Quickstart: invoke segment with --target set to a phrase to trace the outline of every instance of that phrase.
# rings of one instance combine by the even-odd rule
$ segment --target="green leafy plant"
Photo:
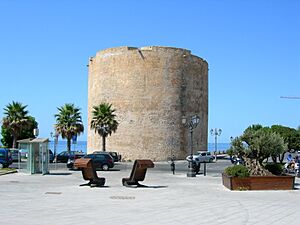
[[[265,168],[270,172],[275,175],[281,175],[283,171],[283,165],[279,163],[269,163],[265,165]]]
[[[245,165],[249,171],[250,175],[261,176],[269,176],[273,174],[263,166],[263,161],[268,159],[270,157],[277,156],[287,150],[287,146],[285,142],[284,144],[284,139],[277,133],[273,131],[268,127],[263,127],[260,125],[253,125],[248,127],[240,137],[237,137],[232,140],[230,149],[233,153],[235,155],[242,158],[245,162]]]
[[[236,165],[228,167],[225,169],[225,173],[230,176],[239,177],[249,177],[250,175],[249,171],[248,170],[245,166],[241,165]]]
[[[233,150],[231,148],[227,150],[226,153],[227,154],[232,157],[234,154]]]
[[[272,131],[278,133],[283,138],[285,143],[286,143],[287,147],[286,151],[282,152],[280,155],[276,156],[272,156],[272,160],[275,162],[277,162],[277,157],[282,164],[285,157],[284,157],[286,152],[288,151],[292,151],[292,150],[296,151],[300,150],[300,134],[299,130],[292,128],[280,125],[275,125],[271,126],[271,128]]]
[[[28,126],[28,127],[23,127],[19,135],[18,140],[20,140],[30,138],[34,138],[33,130],[38,127],[38,124],[33,116],[28,116],[28,118],[30,122]],[[12,148],[13,146],[13,137],[9,131],[9,128],[5,128],[2,124],[1,129],[1,133],[2,137],[1,142],[5,147]]]
[[[33,129],[38,126],[37,125],[34,118],[29,116],[28,113],[30,113],[26,110],[27,106],[28,105],[23,105],[22,103],[13,101],[13,102],[7,105],[4,109],[4,113],[5,117],[4,116],[2,120],[1,133],[2,137],[3,137],[1,141],[4,145],[15,148],[17,147],[17,141],[21,138],[25,138],[33,136]]]

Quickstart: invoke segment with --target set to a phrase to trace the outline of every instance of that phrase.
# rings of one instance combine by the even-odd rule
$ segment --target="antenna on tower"
[[[280,98],[289,99],[300,99],[300,97],[296,96],[280,96]]]

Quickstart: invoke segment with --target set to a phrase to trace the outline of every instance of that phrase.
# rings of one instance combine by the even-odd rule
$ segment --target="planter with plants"
[[[294,189],[294,185],[295,177],[282,174],[282,165],[275,163],[272,164],[264,162],[270,157],[274,158],[285,151],[287,147],[283,139],[279,134],[275,133],[269,128],[258,125],[253,125],[245,130],[243,135],[232,140],[230,151],[235,155],[242,158],[245,163],[242,165],[237,165],[226,168],[222,176],[223,185],[231,190],[289,190]]]
[[[294,187],[294,177],[287,175],[280,175],[258,176],[250,176],[248,170],[245,166],[241,165],[236,165],[231,167],[226,168],[226,169],[222,175],[222,181],[224,186],[231,190],[292,190]]]

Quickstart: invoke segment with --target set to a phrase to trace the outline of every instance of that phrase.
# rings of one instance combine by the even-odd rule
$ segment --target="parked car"
[[[12,163],[12,159],[11,154],[9,150],[5,148],[0,148],[0,168],[9,167],[9,165],[13,164]]]
[[[56,156],[56,162],[58,162],[67,163],[70,158],[72,160],[83,157],[85,154],[81,152],[73,151],[67,152],[69,151],[64,151],[60,153]]]
[[[75,160],[81,158],[85,156],[85,154],[83,153],[75,153],[75,154],[70,156],[67,162],[67,167],[70,169],[78,169],[74,167],[74,164]]]
[[[101,169],[106,171],[114,167],[114,161],[111,155],[106,152],[102,152],[102,153],[91,154],[87,154],[84,158],[88,158],[92,159],[93,162],[96,169]]]
[[[121,154],[120,156],[117,152],[105,151],[107,152],[101,151],[94,151],[93,154],[103,153],[107,153],[111,155],[114,161],[114,162],[118,162],[121,161]]]
[[[234,156],[232,157],[231,158],[231,163],[235,165],[241,165],[239,164],[244,165],[245,162],[244,161],[242,157]]]
[[[197,154],[192,156],[192,166],[197,175],[198,174],[200,170],[200,167],[201,163],[208,163],[213,162],[214,157],[215,156],[211,155],[211,152],[205,151],[198,151]],[[186,159],[189,163],[191,160],[191,156],[189,154],[186,158]],[[190,163],[188,165],[189,169],[190,167]]]
[[[9,149],[12,159],[13,162],[18,162],[20,160],[21,162],[21,154],[19,150],[20,149],[16,149],[12,148],[10,149]]]
[[[198,151],[198,154],[194,155],[193,156],[193,161],[196,161],[198,163],[208,162],[212,162],[214,160],[214,156],[210,153],[212,152],[206,151]],[[190,159],[190,155],[188,155],[186,159],[188,160]]]
[[[54,155],[51,149],[49,149],[49,162],[52,163],[53,163],[54,159]]]
[[[27,160],[28,156],[28,149],[19,149],[20,155],[21,155],[21,159]]]

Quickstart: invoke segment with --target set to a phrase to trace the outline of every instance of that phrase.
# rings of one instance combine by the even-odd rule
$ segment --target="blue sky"
[[[182,1],[168,0],[134,1],[60,0],[52,1],[26,0],[0,0],[0,80],[1,84],[0,115],[3,116],[3,108],[12,101],[19,101],[28,106],[29,114],[35,117],[39,124],[41,137],[49,137],[55,122],[54,115],[58,107],[70,102],[81,108],[84,123],[87,127],[87,65],[89,57],[95,55],[97,51],[107,48],[121,46],[134,46],[138,47],[155,45],[176,47],[190,49],[192,53],[205,59],[209,64],[209,128],[222,128],[223,132],[219,139],[220,142],[228,142],[230,136],[239,136],[247,126],[259,123],[266,126],[278,124],[296,128],[300,125],[300,100],[281,99],[280,96],[300,96],[300,0],[254,0],[248,1],[238,0]],[[78,139],[86,141],[86,132]],[[209,142],[213,142],[213,137],[209,136]]]

